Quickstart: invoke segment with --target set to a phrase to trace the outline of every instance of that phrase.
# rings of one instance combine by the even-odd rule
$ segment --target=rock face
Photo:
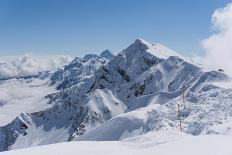
[[[219,87],[213,83],[231,80],[225,73],[213,71],[209,72],[204,72],[201,68],[186,61],[176,53],[160,44],[154,43],[150,43],[141,39],[137,39],[134,43],[114,57],[109,51],[104,51],[100,56],[94,55],[88,55],[83,58],[76,58],[68,65],[64,69],[56,71],[51,77],[51,84],[56,84],[59,92],[45,96],[50,99],[50,102],[53,106],[47,110],[31,113],[24,113],[9,124],[0,128],[0,151],[33,146],[42,145],[65,141],[78,140],[119,140],[143,134],[151,131],[174,130],[179,130],[179,118],[183,118],[183,131],[189,134],[197,135],[202,134],[227,133],[231,132],[230,124],[232,109],[232,90]],[[177,104],[180,104],[180,114],[177,110]],[[183,106],[183,99],[185,103]]]
[[[76,57],[73,61],[64,67],[64,69],[60,69],[55,72],[51,77],[51,83],[52,85],[56,84],[58,90],[67,88],[79,83],[82,81],[83,81],[91,76],[98,70],[100,66],[104,64],[113,58],[113,54],[108,50],[104,50],[100,55],[100,56],[93,54],[89,54],[84,57],[85,58],[80,58]]]

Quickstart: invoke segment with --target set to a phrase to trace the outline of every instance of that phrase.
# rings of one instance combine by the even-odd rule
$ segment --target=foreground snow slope
[[[231,155],[232,153],[231,145],[232,137],[230,136],[217,135],[205,136],[185,136],[181,135],[161,137],[154,136],[154,138],[149,135],[149,137],[139,137],[136,139],[124,141],[116,142],[97,142],[91,141],[81,142],[68,142],[55,144],[25,149],[22,149],[5,152],[0,153],[0,155],[36,155],[52,155],[50,154],[63,155],[65,154],[72,155],[80,154],[91,155],[142,155],[140,154],[149,155],[210,155]]]

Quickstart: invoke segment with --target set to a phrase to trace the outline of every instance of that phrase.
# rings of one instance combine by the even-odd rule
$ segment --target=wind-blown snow
[[[71,60],[70,57],[66,56],[39,56],[23,55],[25,56],[13,57],[0,57],[0,80],[3,79],[16,78],[21,77],[25,77],[37,75],[41,72],[48,71],[53,71],[57,69],[58,68],[62,67],[66,64]]]

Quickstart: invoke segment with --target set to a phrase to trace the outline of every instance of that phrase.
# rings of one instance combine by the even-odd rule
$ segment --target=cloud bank
[[[49,87],[47,83],[48,83],[48,79],[40,80],[42,79],[35,79],[31,80],[27,79],[12,79],[4,81],[0,81],[0,127],[9,123],[19,115],[20,113],[25,112],[30,112],[39,111],[47,108],[50,107],[50,104],[47,104],[47,100],[43,97],[55,91],[55,87]]]
[[[212,17],[213,30],[214,30],[213,34],[208,38],[203,41],[203,46],[206,51],[206,55],[203,59],[203,64],[207,66],[207,68],[212,69],[216,69],[218,70],[219,68],[223,69],[227,73],[231,75],[232,77],[232,3],[228,3],[224,8],[220,8],[215,11]]]
[[[67,56],[39,56],[41,57],[37,56],[25,55],[24,56],[16,57],[0,57],[0,79],[6,79],[18,77],[24,77],[36,75],[40,72],[45,71],[52,71],[63,66],[69,62],[70,62],[71,58]]]

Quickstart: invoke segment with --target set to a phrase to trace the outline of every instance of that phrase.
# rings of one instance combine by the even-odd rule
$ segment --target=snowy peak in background
[[[77,57],[62,69],[57,70],[51,77],[51,83],[52,85],[56,84],[57,85],[57,89],[64,89],[72,86],[87,79],[95,73],[100,67],[101,66],[106,63],[113,58],[113,54],[108,50],[104,50],[100,55],[94,54],[88,54],[83,57],[84,58],[79,58]]]
[[[139,39],[141,38],[137,39],[136,39],[134,43],[132,45],[138,48],[140,48],[144,50],[144,49],[148,52],[157,57],[162,59],[166,59],[170,56],[177,56],[181,58],[182,58],[182,56],[176,52],[168,48],[162,44],[160,43],[151,43],[143,39]]]
[[[109,50],[108,49],[104,50],[104,51],[99,54],[101,55],[93,54],[86,54],[83,58],[84,61],[87,61],[91,59],[104,59],[108,60],[112,59],[113,55],[114,56],[112,52]]]
[[[109,59],[109,60],[113,58],[114,55],[113,54],[109,49],[107,49],[103,51],[100,55],[100,57],[104,58]]]

